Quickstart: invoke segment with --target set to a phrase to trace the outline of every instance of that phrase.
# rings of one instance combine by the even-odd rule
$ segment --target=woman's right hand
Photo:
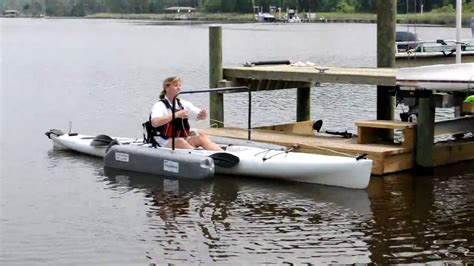
[[[188,111],[183,109],[184,110],[180,110],[175,113],[175,117],[178,118],[179,118],[183,119],[188,117]]]

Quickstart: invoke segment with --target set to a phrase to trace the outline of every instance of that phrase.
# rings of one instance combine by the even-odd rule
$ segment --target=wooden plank
[[[372,127],[368,127],[358,126],[358,143],[361,144],[375,143],[377,140],[377,129]]]
[[[414,153],[409,152],[411,153],[406,153],[398,154],[390,156],[386,156],[384,157],[383,166],[383,170],[382,174],[392,173],[411,169],[414,167],[415,161],[415,157]]]
[[[355,140],[353,139],[336,138],[332,136],[314,136],[296,135],[268,130],[252,129],[252,139],[256,141],[262,141],[277,144],[288,147],[291,147],[295,144],[314,149],[326,149],[357,154],[358,153],[381,154],[388,155],[411,152],[409,150],[397,145],[389,145],[375,144],[365,145],[357,144]],[[221,136],[242,139],[247,139],[247,129],[233,128],[225,127],[227,128],[215,128],[199,129],[209,135]]]
[[[358,143],[361,144],[375,143],[377,141],[378,137],[377,131],[380,129],[402,129],[403,131],[404,140],[401,146],[408,149],[414,149],[416,142],[416,135],[415,131],[416,123],[395,121],[389,120],[365,120],[363,121],[356,121],[355,124],[357,125],[358,133]]]
[[[314,121],[308,120],[306,121],[298,122],[294,123],[282,124],[277,125],[267,126],[256,127],[255,129],[271,130],[276,131],[287,133],[296,134],[309,135],[314,136],[313,125]]]
[[[462,108],[462,112],[465,114],[474,114],[474,103],[464,102],[463,103]]]
[[[357,84],[379,85],[390,86],[396,86],[396,73],[397,69],[393,68],[354,68],[328,67],[318,66],[318,68],[327,68],[325,72],[321,72],[314,67],[298,67],[287,65],[277,65],[275,66],[264,66],[242,67],[230,67],[224,68],[224,78],[229,79],[247,78],[254,79],[278,80],[289,81],[300,81],[318,83],[334,83]]]
[[[371,173],[371,174],[378,175],[383,175],[384,173],[384,160],[385,156],[381,154],[371,154],[367,157],[373,161],[373,163]]]
[[[416,125],[416,123],[409,122],[405,122],[389,120],[358,120],[360,121],[355,121],[356,126],[360,127],[375,128],[397,129],[403,129],[414,128]]]
[[[474,160],[474,142],[457,142],[453,143],[437,143],[433,148],[433,166],[440,166],[455,163],[462,161],[469,160]]]
[[[411,128],[403,130],[403,135],[404,139],[402,145],[402,147],[415,150],[416,145],[416,131],[414,128]]]

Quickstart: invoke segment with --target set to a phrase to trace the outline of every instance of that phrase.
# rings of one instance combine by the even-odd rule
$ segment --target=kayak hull
[[[344,187],[358,189],[365,189],[369,184],[372,165],[372,161],[368,159],[357,159],[349,157],[322,155],[266,149],[255,147],[231,145],[225,147],[225,152],[238,157],[239,161],[234,167],[221,167],[213,164],[215,174],[235,175],[267,178]],[[203,158],[210,157],[217,152],[198,149],[193,150],[179,149],[172,151],[168,148],[153,148],[137,139],[127,138],[114,138],[121,144],[110,147],[110,151],[126,150],[128,154],[143,154],[138,157],[140,162],[129,168],[110,164],[115,155],[111,155],[109,159],[104,160],[106,166],[141,172],[170,175],[170,173],[164,173],[160,170],[149,170],[157,159],[161,158],[158,164],[161,168],[164,164],[163,154],[172,155],[174,162],[180,162],[188,157]],[[99,157],[106,157],[106,146],[90,146],[94,136],[82,135],[72,135],[64,134],[57,136],[52,134],[51,138],[55,148],[68,149]],[[192,161],[197,165],[201,164],[200,158]],[[192,171],[184,175],[191,176]],[[179,173],[175,173],[171,176],[179,176]],[[202,173],[203,177],[208,174]]]
[[[267,151],[263,151],[257,148],[230,146],[227,151],[238,156],[240,160],[239,164],[232,168],[216,168],[216,173],[232,175],[242,175],[285,180],[300,182],[321,184],[359,189],[364,189],[368,186],[372,165],[372,161],[367,159],[356,160],[355,158],[349,157],[334,156],[292,152],[277,151],[273,150]]]
[[[138,172],[175,177],[190,179],[206,179],[214,177],[215,168],[213,159],[205,155],[193,154],[187,154],[177,153],[170,150],[162,150],[158,151],[148,147],[128,145],[114,145],[109,148],[106,153],[104,159],[104,166],[112,168]]]

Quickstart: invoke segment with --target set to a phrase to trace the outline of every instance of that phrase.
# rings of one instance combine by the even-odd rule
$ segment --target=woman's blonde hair
[[[172,76],[174,77],[169,77],[164,80],[163,83],[163,87],[159,97],[160,99],[164,99],[164,98],[166,94],[166,88],[172,84],[176,83],[177,82],[181,82],[181,78],[176,76]]]

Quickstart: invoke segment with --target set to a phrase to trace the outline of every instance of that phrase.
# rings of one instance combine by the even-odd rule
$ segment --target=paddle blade
[[[240,161],[239,157],[236,156],[232,154],[224,152],[219,152],[211,155],[209,157],[213,159],[216,166],[224,168],[230,168],[236,166],[239,162]]]
[[[98,147],[99,146],[107,146],[114,140],[109,136],[105,135],[101,134],[102,135],[98,135],[95,137],[94,138],[90,144],[90,146]]]

